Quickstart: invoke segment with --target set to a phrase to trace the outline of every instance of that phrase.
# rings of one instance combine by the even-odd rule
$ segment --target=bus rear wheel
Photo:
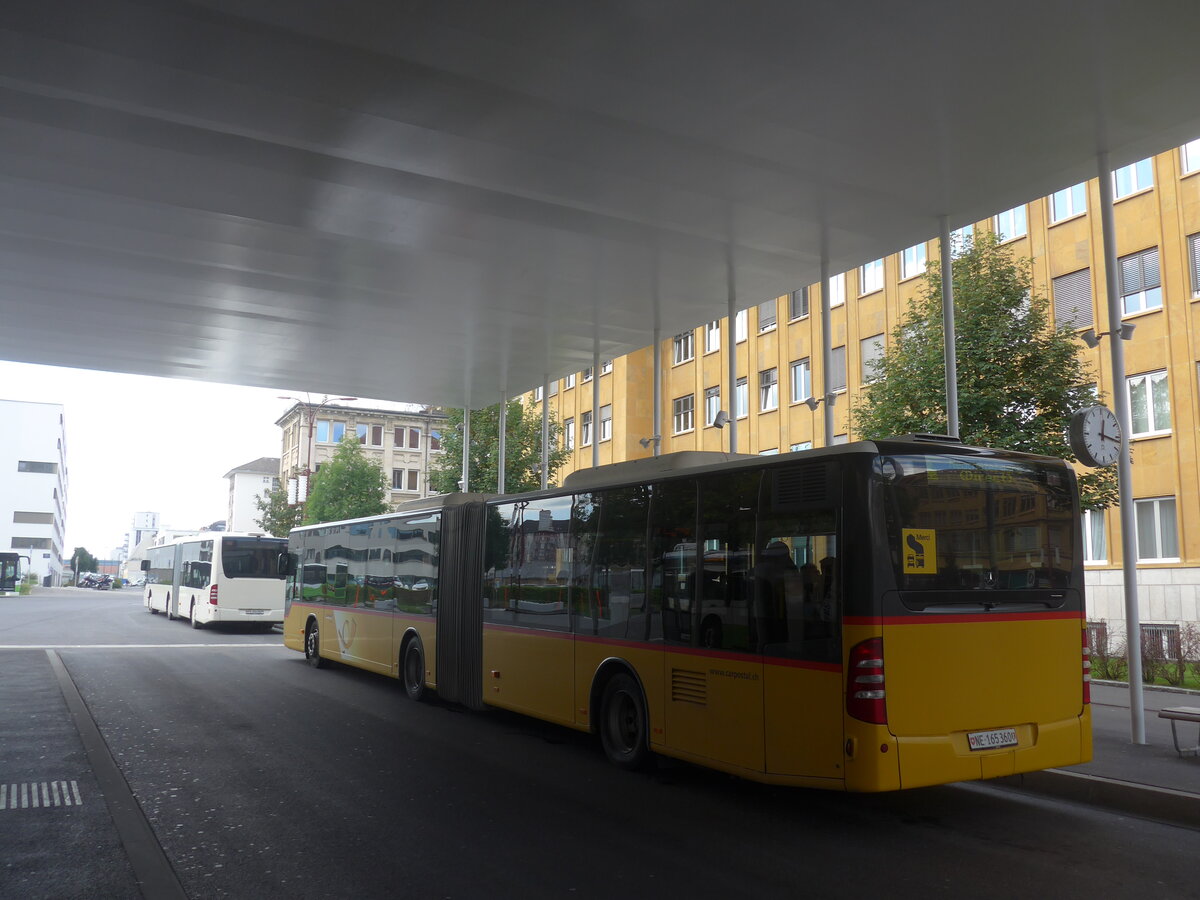
[[[202,628],[202,624],[196,617],[196,605],[194,599],[190,605],[189,618],[191,627],[198,630]]]
[[[648,744],[645,703],[640,687],[632,676],[626,673],[620,673],[613,677],[605,686],[602,697],[599,727],[601,742],[607,757],[614,765],[627,770],[637,770],[645,767],[651,756]]]
[[[414,636],[405,646],[401,662],[402,677],[406,694],[410,700],[419,701],[424,699],[426,691],[425,686],[425,670],[422,646],[419,639]]]
[[[306,659],[313,668],[320,668],[325,666],[325,661],[320,655],[319,648],[320,644],[319,637],[319,627],[315,621],[310,621],[307,626],[305,634],[304,650]]]
[[[165,614],[169,622],[176,617],[172,614],[171,607],[171,597],[169,593],[166,595],[165,608]]]

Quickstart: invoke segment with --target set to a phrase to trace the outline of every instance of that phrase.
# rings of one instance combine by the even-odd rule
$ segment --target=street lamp
[[[278,395],[277,399],[291,400],[304,407],[308,420],[308,431],[305,454],[305,460],[303,472],[297,474],[303,476],[305,489],[303,499],[300,495],[299,482],[297,486],[297,504],[303,504],[307,497],[308,478],[311,474],[312,449],[316,415],[331,402],[357,400],[357,397],[333,397],[326,395],[318,404],[312,404],[311,395],[306,393],[306,400],[290,395]]]

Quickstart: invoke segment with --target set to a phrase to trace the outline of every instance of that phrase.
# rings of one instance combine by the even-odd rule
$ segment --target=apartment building
[[[308,471],[315,473],[323,463],[332,457],[338,445],[347,434],[356,435],[365,454],[379,463],[389,478],[391,489],[389,501],[392,506],[433,494],[428,484],[428,468],[431,459],[441,452],[441,435],[447,416],[439,409],[408,404],[380,405],[354,400],[314,404],[296,403],[275,422],[282,430],[282,451],[278,474],[284,483]]]
[[[0,420],[5,424],[0,439],[0,548],[29,558],[21,561],[21,571],[36,574],[42,584],[61,585],[62,578],[68,479],[64,411],[61,404],[0,400]]]
[[[1036,291],[1051,301],[1055,323],[1078,330],[1081,349],[1109,402],[1117,390],[1128,392],[1132,411],[1133,493],[1136,513],[1140,618],[1169,657],[1181,623],[1200,621],[1200,295],[1200,139],[1125,167],[1112,174],[1122,321],[1109,322],[1098,180],[1075,185],[958,229],[951,240],[963,241],[986,229],[999,234],[1019,258],[1031,259]],[[549,404],[566,427],[565,441],[575,451],[559,476],[592,464],[591,440],[600,440],[600,464],[651,455],[653,435],[661,435],[661,451],[730,449],[728,430],[713,425],[719,410],[737,419],[737,451],[767,454],[805,449],[823,444],[824,412],[803,402],[814,394],[834,393],[835,443],[855,440],[848,413],[870,377],[870,363],[884,352],[908,305],[921,289],[927,262],[941,257],[938,240],[926,241],[832,277],[831,288],[832,368],[822,371],[820,286],[808,285],[737,312],[732,322],[725,318],[704,324],[613,362],[602,376],[599,405],[581,385],[587,373],[574,373],[551,386]],[[1112,509],[1085,514],[1084,527],[1089,613],[1097,631],[1124,634],[1120,517]],[[1125,383],[1115,385],[1107,342],[1124,324],[1136,327],[1125,347]],[[663,377],[661,420],[654,426],[652,412],[653,352],[660,355]],[[729,384],[729,353],[736,354],[736,378]],[[1082,339],[1098,334],[1104,336],[1094,348]]]
[[[261,515],[257,503],[258,498],[265,496],[279,486],[280,458],[265,457],[254,460],[230,470],[224,476],[229,482],[226,529],[231,532],[251,532],[262,530],[256,521]]]

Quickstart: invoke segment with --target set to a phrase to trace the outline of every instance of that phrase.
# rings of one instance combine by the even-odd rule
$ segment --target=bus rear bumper
[[[212,618],[208,621],[220,623],[238,623],[281,624],[284,620],[284,612],[282,608],[255,610],[250,610],[220,607],[212,611]]]
[[[1091,759],[1090,707],[1079,717],[1048,723],[1033,723],[1016,726],[1018,745],[1011,748],[991,750],[970,750],[966,732],[935,736],[907,736],[897,738],[901,787],[905,789],[953,782],[986,779],[1082,763]]]

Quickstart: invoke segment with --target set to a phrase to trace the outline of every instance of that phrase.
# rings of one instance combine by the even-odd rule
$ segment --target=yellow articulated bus
[[[435,689],[443,699],[475,708],[498,706],[596,734],[613,763],[635,769],[659,753],[759,781],[854,791],[881,791],[992,777],[1084,762],[1092,755],[1079,502],[1073,470],[1060,460],[965,446],[946,438],[916,435],[767,457],[683,453],[577,472],[559,489],[517,496],[452,495],[411,504],[392,515],[295,529],[290,536],[284,641],[318,667],[332,659],[399,678],[414,700]]]

